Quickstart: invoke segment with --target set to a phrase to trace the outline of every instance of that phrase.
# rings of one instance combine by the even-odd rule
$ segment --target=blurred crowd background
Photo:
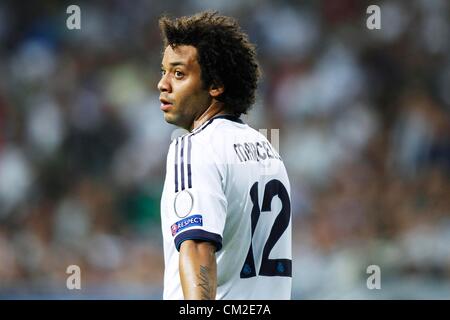
[[[163,122],[156,86],[159,79],[162,47],[156,19],[163,13],[178,17],[211,8],[236,18],[257,46],[263,74],[255,107],[242,119],[257,129],[279,129],[280,149],[292,183],[294,299],[420,299],[450,298],[450,2],[443,0],[386,1],[334,0],[313,1],[237,0],[136,1],[117,0],[111,1],[1,1],[0,11],[0,298],[80,298],[161,299],[162,293],[163,260],[159,205],[164,180],[166,155],[174,127]],[[66,29],[66,7],[74,3],[81,7],[81,30]],[[80,265],[82,291],[66,289],[67,266]],[[381,7],[381,30],[368,30],[366,8],[373,3]],[[381,290],[369,290],[366,285],[370,264],[381,268]]]

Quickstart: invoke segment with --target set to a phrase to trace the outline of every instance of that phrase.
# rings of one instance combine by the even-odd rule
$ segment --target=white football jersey
[[[168,152],[165,183],[161,203],[161,216],[164,245],[165,270],[163,299],[183,299],[179,273],[179,247],[184,240],[193,239],[209,241],[216,245],[217,277],[217,292],[216,299],[291,299],[292,266],[290,184],[285,167],[278,153],[264,136],[244,123],[237,117],[229,115],[219,115],[209,120],[191,132],[172,141]]]

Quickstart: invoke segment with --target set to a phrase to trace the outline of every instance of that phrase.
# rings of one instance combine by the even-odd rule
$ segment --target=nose
[[[157,87],[160,92],[170,92],[171,88],[170,84],[167,78],[167,75],[162,75],[162,76],[159,82],[158,83]]]

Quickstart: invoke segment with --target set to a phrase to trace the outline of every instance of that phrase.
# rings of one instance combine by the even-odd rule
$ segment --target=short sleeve
[[[177,250],[179,251],[182,242],[186,240],[200,240],[212,242],[218,252],[222,247],[222,239],[227,209],[227,200],[223,190],[224,169],[218,160],[218,156],[214,153],[210,145],[194,134],[189,134],[177,139],[173,145],[173,186],[170,198],[173,198],[173,207],[169,211],[170,230]]]

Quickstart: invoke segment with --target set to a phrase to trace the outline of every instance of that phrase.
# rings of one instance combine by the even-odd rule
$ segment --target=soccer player
[[[235,20],[212,12],[203,12],[192,16],[173,19],[162,17],[159,22],[165,49],[162,61],[162,75],[158,85],[162,110],[166,121],[190,132],[172,141],[167,158],[166,176],[161,203],[161,214],[165,265],[163,299],[290,299],[292,274],[290,185],[282,159],[266,138],[241,120],[240,115],[247,112],[254,102],[259,74],[259,69],[254,48]]]

